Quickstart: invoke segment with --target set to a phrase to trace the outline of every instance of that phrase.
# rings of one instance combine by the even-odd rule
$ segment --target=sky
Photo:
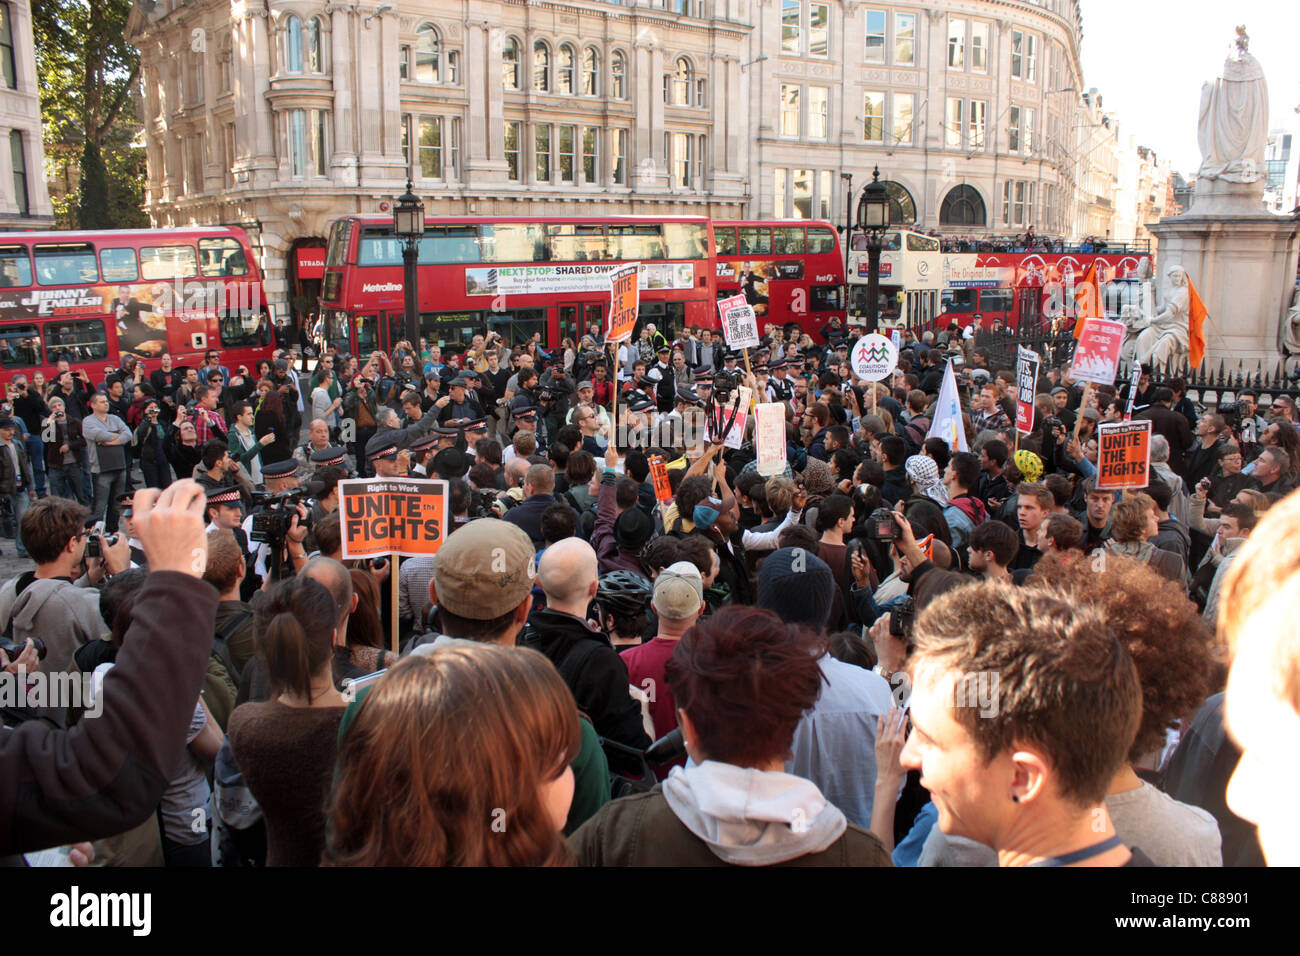
[[[1250,40],[1249,50],[1263,66],[1269,90],[1270,128],[1283,127],[1300,135],[1300,49],[1300,3],[1286,0],[1086,0],[1081,0],[1083,23],[1082,63],[1085,89],[1095,88],[1101,93],[1104,111],[1118,113],[1121,138],[1133,132],[1138,144],[1155,150],[1160,159],[1170,159],[1174,169],[1186,176],[1194,174],[1201,161],[1196,137],[1201,85],[1221,74],[1223,61],[1234,44],[1236,25],[1245,24]]]

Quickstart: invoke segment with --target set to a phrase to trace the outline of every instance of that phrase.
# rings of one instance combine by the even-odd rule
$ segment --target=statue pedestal
[[[1266,213],[1257,204],[1249,214],[1202,213],[1202,209],[1219,207],[1239,197],[1241,187],[1223,190],[1221,197],[1207,193],[1202,201],[1199,185],[1193,213],[1165,219],[1148,227],[1158,239],[1158,273],[1162,275],[1175,263],[1185,268],[1210,315],[1205,327],[1206,355],[1202,368],[1217,368],[1221,360],[1234,367],[1240,360],[1250,369],[1261,359],[1266,370],[1284,358],[1284,319],[1295,288],[1297,256],[1300,252],[1300,218]]]

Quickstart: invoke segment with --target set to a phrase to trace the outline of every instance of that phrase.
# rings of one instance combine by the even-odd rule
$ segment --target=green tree
[[[141,128],[132,94],[137,90],[140,71],[139,53],[125,38],[132,0],[43,0],[32,7],[45,147],[54,169],[52,188],[61,225],[91,229],[139,227],[149,224],[142,207],[143,149],[133,145]],[[76,201],[64,194],[60,184],[72,185],[76,178]],[[78,167],[75,176],[68,167],[75,161]]]

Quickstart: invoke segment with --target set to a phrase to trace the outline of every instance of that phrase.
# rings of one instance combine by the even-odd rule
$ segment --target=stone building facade
[[[943,0],[933,4],[796,0],[653,0],[625,5],[594,0],[403,0],[399,3],[344,3],[324,0],[139,0],[127,31],[142,53],[150,215],[157,224],[224,223],[247,227],[262,250],[268,297],[278,308],[310,309],[318,289],[316,265],[330,222],[342,214],[385,212],[410,175],[430,214],[699,214],[719,218],[802,216],[844,222],[848,175],[857,194],[877,164],[895,195],[898,220],[955,233],[1079,234],[1079,151],[1074,129],[1082,81],[1079,65],[1080,21],[1077,0]]]
[[[44,156],[35,55],[29,0],[3,0],[0,4],[0,230],[25,230],[49,228],[53,225],[53,212],[44,176]]]

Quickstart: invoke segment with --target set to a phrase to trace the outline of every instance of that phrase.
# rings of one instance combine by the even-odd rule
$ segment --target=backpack
[[[241,675],[230,653],[227,641],[252,615],[247,611],[241,611],[231,616],[214,636],[212,649],[209,657],[201,691],[201,696],[219,727],[224,731],[238,695],[238,687]]]

